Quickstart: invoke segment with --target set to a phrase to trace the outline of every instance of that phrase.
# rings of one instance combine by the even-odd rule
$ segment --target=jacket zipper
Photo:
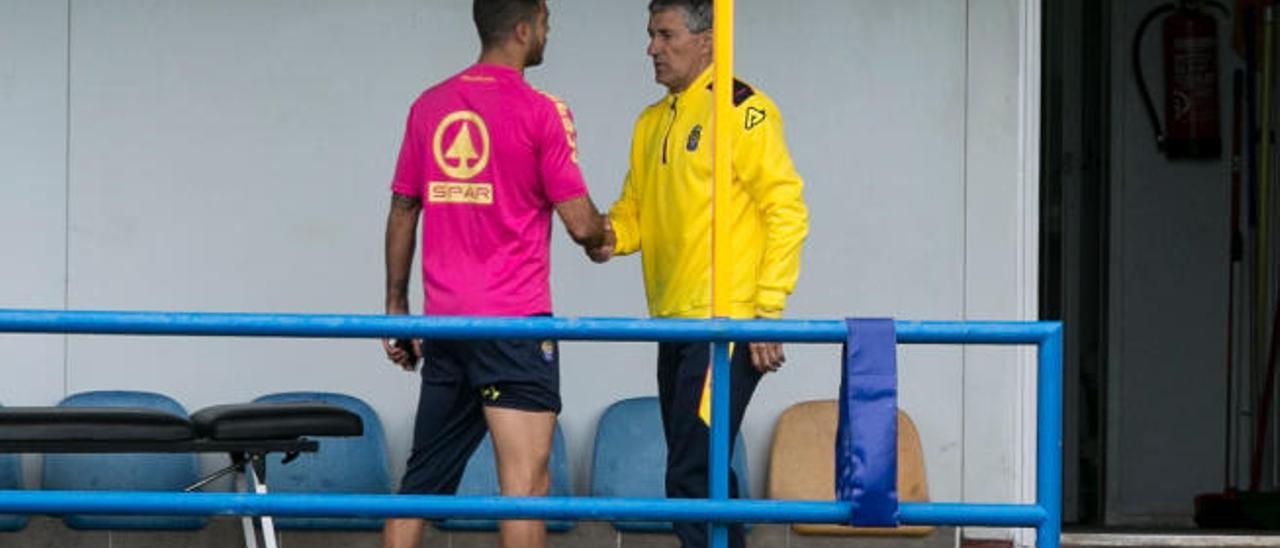
[[[665,166],[668,162],[668,158],[669,138],[674,125],[677,113],[677,99],[673,97],[670,108],[670,116],[669,123],[664,136],[661,163]]]

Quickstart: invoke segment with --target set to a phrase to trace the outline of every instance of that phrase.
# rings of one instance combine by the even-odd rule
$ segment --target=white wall
[[[969,2],[967,60],[965,217],[964,320],[1036,319],[1037,309],[1039,183],[1035,174],[1039,172],[1039,86],[1026,86],[1024,79],[1038,80],[1038,33],[1026,29],[1038,29],[1038,6],[1027,10],[1017,0],[988,0]],[[1035,361],[1030,350],[1007,347],[964,347],[964,430],[963,487],[965,500],[991,503],[1034,499]],[[1021,485],[1005,478],[1021,478]]]
[[[0,5],[0,231],[4,258],[0,259],[0,307],[62,308],[65,302],[66,226],[67,183],[66,178],[67,5],[39,0],[4,0]],[[64,337],[0,335],[0,363],[7,370],[22,368],[21,382],[0,382],[0,402],[9,405],[30,405],[59,397],[63,391]]]
[[[3,270],[4,306],[62,307],[93,309],[379,313],[382,295],[381,238],[389,180],[407,106],[422,89],[473,61],[476,48],[466,3],[395,0],[371,6],[339,1],[110,2],[72,4],[69,38],[65,3],[0,0],[0,22],[21,30],[22,48],[0,48],[0,114],[29,110],[24,101],[52,102],[22,125],[0,124],[0,155],[20,145],[34,148],[0,164],[0,208],[39,194],[40,208],[20,208],[23,230],[0,233],[3,243],[40,259],[28,274]],[[1026,70],[1028,36],[1038,31],[1019,0],[741,2],[738,8],[738,74],[770,94],[780,106],[796,164],[806,180],[812,223],[800,284],[787,314],[795,318],[889,315],[906,320],[1033,319],[1035,285],[1035,173],[1024,156],[1039,136],[1026,132],[1027,111],[1038,116]],[[154,390],[172,395],[191,408],[284,390],[341,390],[371,401],[388,427],[395,471],[403,469],[416,393],[416,382],[385,363],[373,342],[103,337],[72,337],[67,349],[66,392],[106,388]],[[923,437],[931,493],[935,500],[1011,501],[1019,496],[1027,424],[1016,351],[905,346],[901,351],[901,405],[914,416]],[[645,59],[644,2],[554,1],[547,66],[529,71],[531,82],[566,99],[577,116],[583,169],[598,204],[605,205],[618,194],[632,121],[642,107],[662,96]],[[624,397],[654,394],[653,344],[565,344],[563,364],[564,423],[578,491],[585,489],[594,422],[607,404]],[[644,313],[638,262],[628,258],[597,268],[555,231],[553,289],[560,316],[636,316]],[[798,400],[834,397],[838,348],[793,344],[785,372],[765,379],[747,418],[753,494],[762,495],[768,443],[776,414]],[[29,364],[32,384],[64,375],[60,352]],[[25,403],[56,401],[63,390],[21,390],[11,386],[0,397]],[[65,92],[69,74],[70,110],[46,96]],[[70,161],[64,160],[65,117],[70,116]],[[36,290],[50,294],[34,301],[8,297]],[[7,92],[13,80],[32,97]]]
[[[1223,161],[1169,161],[1159,154],[1130,67],[1130,41],[1142,16],[1162,3],[1156,0],[1131,0],[1114,4],[1112,187],[1110,367],[1108,421],[1107,521],[1119,524],[1191,524],[1194,496],[1222,489],[1225,336],[1230,186],[1229,165],[1230,138],[1225,136]],[[1142,53],[1153,100],[1163,120],[1163,85],[1159,21],[1150,28]],[[1229,135],[1232,56],[1228,48],[1230,28],[1219,26],[1223,135]]]
[[[66,161],[68,72],[67,67],[68,5],[38,0],[5,0],[0,3],[0,87],[0,231],[4,258],[0,263],[0,306],[18,308],[64,308],[66,286],[66,217],[67,197]],[[0,405],[42,405],[62,397],[65,387],[66,337],[53,335],[29,336],[0,334],[0,366],[6,371],[21,371],[20,382],[0,382]],[[33,478],[34,458],[26,458],[27,478]]]

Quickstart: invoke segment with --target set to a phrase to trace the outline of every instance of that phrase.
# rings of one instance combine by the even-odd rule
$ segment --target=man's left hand
[[[750,343],[749,347],[751,354],[753,367],[758,371],[763,374],[775,372],[781,368],[786,359],[781,343],[773,342],[767,343]]]

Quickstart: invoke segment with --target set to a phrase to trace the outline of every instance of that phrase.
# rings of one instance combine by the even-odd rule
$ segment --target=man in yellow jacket
[[[605,245],[589,252],[600,263],[613,256],[640,252],[650,315],[662,318],[707,318],[711,316],[712,150],[712,9],[711,0],[651,0],[648,55],[653,59],[656,80],[670,90],[667,96],[644,110],[635,124],[629,169],[621,195],[610,211],[611,234]],[[732,319],[779,318],[798,277],[801,246],[807,233],[807,211],[802,199],[802,182],[793,166],[784,140],[781,116],[771,100],[748,84],[733,81],[734,110],[727,120],[734,125],[730,210],[717,212],[731,219]],[[661,343],[658,351],[658,388],[668,452],[666,488],[671,498],[705,498],[707,494],[708,416],[705,390],[711,349],[707,343]],[[786,358],[779,343],[735,343],[731,367],[731,436],[736,436],[752,394],[762,374],[777,370]],[[706,524],[678,523],[675,530],[685,548],[706,546]],[[730,528],[730,546],[745,545],[741,526]],[[737,478],[730,478],[731,492],[736,497]]]

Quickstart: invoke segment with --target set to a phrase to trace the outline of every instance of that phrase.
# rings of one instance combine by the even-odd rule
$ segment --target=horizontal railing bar
[[[940,503],[901,503],[898,522],[902,525],[992,526],[1003,527],[1036,527],[1048,520],[1048,514],[1043,507],[1035,505]]]
[[[744,523],[847,523],[851,510],[850,503],[758,500],[636,499],[598,498],[528,498],[383,495],[195,493],[48,491],[0,491],[0,514],[70,514],[246,516],[305,517],[395,517],[617,521],[706,521]],[[900,522],[904,525],[973,525],[1033,527],[1044,521],[1046,515],[1040,507],[1028,505],[978,505],[923,503],[903,503],[900,508]]]
[[[844,342],[848,331],[843,320],[665,320],[616,318],[509,318],[218,313],[114,311],[0,310],[0,332],[23,333],[320,338],[358,338],[411,337],[441,339],[479,339],[510,338],[619,341],[766,341],[820,343]],[[1035,344],[1061,328],[1055,322],[920,322],[898,321],[897,342],[920,344]]]

